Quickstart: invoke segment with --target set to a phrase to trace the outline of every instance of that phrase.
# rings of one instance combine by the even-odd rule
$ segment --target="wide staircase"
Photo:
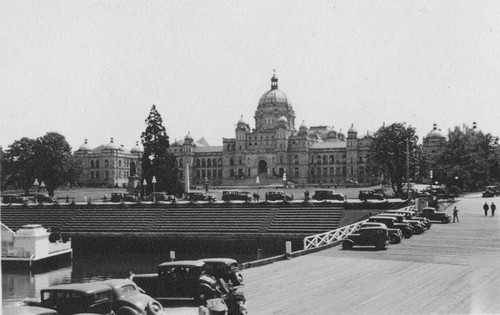
[[[153,235],[190,234],[239,234],[292,233],[309,235],[324,232],[338,228],[343,212],[343,207],[327,203],[322,204],[269,202],[260,203],[185,203],[153,205],[149,204],[126,205],[120,204],[94,205],[52,206],[24,206],[20,207],[2,206],[1,221],[11,229],[16,230],[26,224],[40,224],[45,227],[57,228],[71,235],[91,235],[95,234],[124,235],[141,235],[148,233]]]

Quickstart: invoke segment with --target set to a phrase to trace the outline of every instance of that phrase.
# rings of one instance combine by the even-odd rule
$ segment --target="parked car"
[[[455,195],[454,194],[450,194],[447,189],[439,187],[435,187],[431,188],[430,187],[426,189],[425,192],[429,193],[431,197],[435,198],[436,200],[443,199],[454,198]]]
[[[386,227],[388,231],[390,244],[399,244],[404,237],[400,229],[396,228],[387,228],[383,223],[373,222],[364,222],[360,227],[360,228],[369,227]]]
[[[369,217],[368,222],[376,222],[385,224],[388,228],[396,228],[400,229],[402,233],[405,238],[410,238],[413,234],[412,228],[411,227],[409,223],[398,223],[396,218],[392,217],[376,216],[373,216]]]
[[[280,191],[268,191],[270,192],[266,192],[265,197],[267,201],[291,201],[292,199],[293,198],[289,195],[286,195],[284,192]]]
[[[208,194],[204,192],[191,192],[187,194],[187,200],[194,202],[195,201],[216,201],[216,199],[215,195],[211,194]]]
[[[500,191],[498,187],[496,186],[487,186],[485,189],[485,190],[482,195],[482,197],[492,197],[500,195]]]
[[[128,193],[112,193],[111,196],[111,202],[123,202],[121,201],[130,202],[136,202],[138,201],[138,197],[136,195]]]
[[[70,315],[83,313],[87,313],[109,315],[113,315],[113,304],[112,291],[109,286],[96,282],[98,283],[77,283],[53,286],[40,291],[40,300],[32,299],[26,299],[23,305],[32,306],[36,306],[56,310],[59,315]]]
[[[421,222],[424,228],[428,229],[427,230],[431,228],[432,224],[430,220],[424,217],[418,216],[416,215],[417,211],[404,210],[399,209],[401,210],[394,209],[396,210],[388,210],[383,213],[387,214],[391,214],[394,213],[399,214],[403,214],[407,220],[417,220]]]
[[[439,221],[444,224],[450,223],[451,219],[451,218],[448,214],[444,212],[439,212],[435,210],[437,209],[430,207],[425,207],[422,211],[417,213],[416,215],[418,216],[425,217],[432,221]]]
[[[355,246],[375,246],[376,249],[385,249],[389,244],[389,237],[388,228],[381,226],[376,227],[363,227],[354,233],[350,234],[342,243],[342,248],[346,250],[352,249],[354,245]]]
[[[416,235],[422,234],[424,231],[424,227],[421,222],[420,220],[408,220],[404,214],[392,213],[381,213],[376,216],[384,216],[396,218],[396,222],[400,224],[404,224],[406,223],[410,224],[411,230],[412,228],[412,233]]]
[[[243,285],[243,277],[240,271],[238,262],[234,259],[228,258],[209,258],[205,259],[199,259],[205,263],[205,270],[208,275],[212,276],[216,279],[222,278],[225,282],[233,286],[238,286]]]
[[[28,197],[23,196],[19,194],[6,194],[2,196],[2,203],[6,204],[10,204],[14,203],[19,204],[24,204],[28,202],[29,201]]]
[[[47,194],[36,194],[33,196],[33,200],[38,202],[49,203],[55,203],[57,200],[57,198],[53,196],[52,197]]]
[[[195,261],[187,260],[185,261],[180,261],[166,262],[159,265],[157,273],[145,274],[132,274],[129,279],[135,283],[149,295],[156,299],[173,298],[193,298],[197,303],[202,304],[208,299],[222,296],[222,291],[217,281],[214,277],[207,275],[205,269],[205,263],[202,261]]]
[[[176,197],[173,195],[168,194],[164,192],[156,192],[150,194],[143,199],[146,201],[166,201],[171,202],[176,201]]]
[[[110,280],[102,281],[101,283],[108,286],[112,289],[113,304],[112,308],[116,315],[127,315],[131,314],[138,315],[159,315],[163,314],[163,306],[157,301],[148,295],[142,293],[135,283],[128,279],[112,279]]]
[[[222,200],[227,202],[228,201],[238,200],[241,201],[252,201],[253,199],[252,194],[251,196],[250,192],[244,191],[223,191],[222,194]]]
[[[332,190],[316,190],[314,196],[313,194],[312,199],[321,201],[324,200],[332,200],[345,201],[345,195],[340,193],[336,193]]]
[[[372,199],[377,200],[384,200],[385,198],[383,194],[382,193],[378,193],[373,190],[360,190],[358,196],[359,199],[364,201]]]

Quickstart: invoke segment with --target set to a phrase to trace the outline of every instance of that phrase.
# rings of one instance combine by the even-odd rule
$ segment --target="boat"
[[[65,240],[59,232],[51,232],[39,224],[32,224],[24,225],[15,232],[4,224],[2,222],[1,227],[2,251],[2,268],[17,267],[25,267],[32,268],[50,265],[51,263],[60,262],[64,260],[72,260],[73,251],[71,245],[71,240]]]

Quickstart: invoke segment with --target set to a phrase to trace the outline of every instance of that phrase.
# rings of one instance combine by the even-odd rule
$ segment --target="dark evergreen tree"
[[[24,137],[19,140],[17,140],[6,150],[4,160],[2,164],[2,173],[3,183],[7,186],[16,189],[22,189],[27,195],[35,180],[35,148],[36,140]]]
[[[414,181],[422,171],[421,167],[426,164],[421,160],[422,154],[419,153],[419,148],[417,145],[418,137],[415,132],[415,128],[407,127],[400,123],[395,123],[389,126],[383,126],[375,133],[371,145],[368,163],[368,168],[369,172],[378,176],[383,174],[385,179],[390,183],[395,194],[399,196],[403,196],[403,186],[406,182],[407,160],[407,144],[410,157],[410,180]]]
[[[177,163],[174,155],[168,152],[169,144],[169,138],[163,125],[161,116],[154,105],[152,105],[149,115],[145,121],[147,126],[145,131],[141,134],[141,140],[144,148],[144,152],[142,158],[142,177],[147,181],[146,194],[153,192],[153,184],[152,182],[153,176],[156,178],[155,191],[178,195],[183,193],[183,188],[179,180]]]

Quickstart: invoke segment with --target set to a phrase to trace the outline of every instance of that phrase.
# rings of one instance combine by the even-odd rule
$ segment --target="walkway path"
[[[500,215],[484,217],[482,206],[486,202],[500,205],[500,198],[481,198],[477,196],[462,199],[456,204],[460,211],[460,223],[436,224],[422,235],[415,236],[383,251],[365,250],[344,251],[339,246],[316,253],[261,267],[244,270],[246,284],[244,290],[248,303],[249,314],[474,314],[500,314]],[[451,214],[451,207],[447,212]]]

